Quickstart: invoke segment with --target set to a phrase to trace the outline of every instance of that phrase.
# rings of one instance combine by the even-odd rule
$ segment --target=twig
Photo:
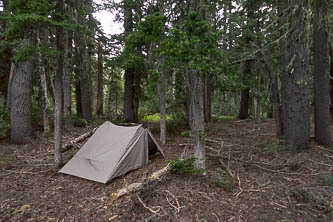
[[[138,195],[136,195],[139,201],[145,209],[146,209],[155,214],[159,212],[161,208],[160,206],[155,207],[159,209],[155,210],[154,210],[146,205]]]
[[[219,150],[214,149],[214,148],[209,146],[205,146],[205,148],[215,152],[218,153],[219,153]]]
[[[221,164],[228,172],[231,177],[234,177],[234,175],[230,169],[230,168],[225,165],[221,159],[219,161]]]
[[[218,217],[215,213],[212,213],[212,215],[214,215],[216,217],[217,221],[218,222],[220,221]]]
[[[237,174],[238,184],[238,186],[240,190],[237,194],[236,192],[236,195],[235,195],[237,199],[238,197],[243,191],[243,189],[241,187],[241,182],[239,176],[239,174]]]
[[[177,204],[177,206],[176,206],[170,202],[167,195],[166,194],[166,198],[168,202],[173,208],[177,210],[177,213],[179,213],[181,208],[185,207],[183,206],[184,207],[180,207],[180,205],[176,197],[177,196],[174,196],[171,192],[167,190],[164,190],[162,191],[170,195],[174,200]]]
[[[207,142],[215,143],[219,143],[222,141],[212,140],[214,139],[205,138],[206,143]]]

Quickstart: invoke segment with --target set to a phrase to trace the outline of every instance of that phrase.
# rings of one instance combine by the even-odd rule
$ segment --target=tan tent
[[[59,172],[103,183],[105,183],[116,177],[124,174],[129,171],[136,169],[148,164],[149,159],[148,144],[150,150],[152,146],[156,151],[160,151],[164,157],[164,153],[157,143],[148,129],[142,127],[141,125],[132,127],[124,127],[115,125],[107,121],[99,127],[96,131],[76,154]]]

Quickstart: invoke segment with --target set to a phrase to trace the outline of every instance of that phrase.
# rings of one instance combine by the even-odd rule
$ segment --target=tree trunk
[[[15,144],[25,144],[31,142],[33,139],[32,116],[32,83],[34,67],[34,60],[24,60],[17,62],[16,67],[16,72],[14,72],[12,77],[10,89],[11,93],[10,103],[11,109],[11,122],[10,120],[11,128],[11,142]],[[25,36],[21,43],[20,48],[25,48],[30,47],[34,44],[33,40],[31,36]]]
[[[124,98],[124,112],[126,121],[129,122],[137,123],[138,121],[139,95],[140,97],[140,72],[134,68],[130,68],[125,70],[125,87]]]
[[[56,47],[58,52],[59,52],[57,60],[57,66],[55,76],[55,101],[54,124],[54,137],[55,149],[54,153],[55,161],[55,167],[60,168],[62,164],[62,127],[63,97],[62,99],[63,93],[63,85],[64,63],[64,28],[60,26],[56,28]],[[57,0],[56,6],[58,13],[62,13],[64,9],[64,0]],[[61,17],[57,17],[57,21],[61,21]]]
[[[287,1],[281,1],[284,7],[282,9],[290,11],[287,15],[279,15],[282,16],[288,16],[287,24],[292,31],[287,33],[286,39],[279,43],[282,45],[280,54],[283,59],[281,61],[281,81],[283,108],[284,117],[283,117],[285,128],[285,141],[287,146],[291,151],[308,149],[308,141],[310,130],[310,106],[309,102],[310,96],[309,83],[310,85],[309,68],[308,34],[307,19],[308,0],[291,0]],[[296,6],[293,8],[287,8],[288,4]],[[288,64],[285,67],[284,64]]]
[[[204,131],[205,133],[204,124],[204,115],[203,92],[203,82],[202,78],[197,71],[191,69],[188,73],[188,80],[190,95],[190,122],[189,120],[192,135],[193,139],[194,149],[194,157],[196,158],[195,163],[195,168],[200,168],[205,169],[205,159],[204,136]]]
[[[7,92],[7,103],[6,105],[8,110],[10,110],[11,104],[11,96],[12,92],[11,87],[13,79],[14,76],[16,72],[16,68],[14,63],[12,62],[11,64],[10,73],[8,81]]]
[[[249,117],[250,99],[250,88],[246,88],[241,91],[240,106],[240,108],[238,116],[239,119],[246,119]],[[245,77],[249,78],[251,76],[252,72],[252,67],[251,61],[247,60],[246,62],[245,60],[244,71],[244,79]],[[249,42],[252,40],[247,39],[247,42]]]
[[[98,78],[97,85],[98,83],[97,90],[97,103],[96,112],[98,116],[102,116],[103,114],[103,103],[104,99],[103,90],[104,87],[103,82],[103,65],[102,48],[102,44],[100,41],[98,44]]]
[[[271,85],[272,89],[272,95],[273,111],[276,124],[276,133],[277,137],[280,137],[284,135],[284,129],[282,117],[283,117],[282,112],[280,101],[279,89],[278,84],[278,76],[277,74],[270,63],[267,59],[265,54],[261,51],[261,54],[266,68],[270,74],[271,81],[272,81]]]
[[[80,80],[78,76],[76,74],[75,76],[75,80],[76,78],[75,85],[75,93],[76,107],[76,111],[79,116],[82,117],[82,107],[81,100],[82,102],[81,97],[81,91]]]
[[[204,108],[204,113],[205,123],[209,123],[211,120],[211,78],[209,76],[205,76],[204,79],[204,90],[203,94]]]
[[[165,72],[160,70],[160,82],[158,90],[159,91],[160,105],[160,140],[163,145],[166,143],[166,106],[165,108],[166,100],[166,85],[167,85]]]
[[[313,36],[314,34],[314,57],[314,92],[315,134],[315,139],[318,143],[326,146],[330,145],[331,137],[330,123],[329,100],[329,81],[330,71],[328,43],[327,20],[328,2],[326,1],[315,0],[314,31]]]
[[[259,72],[258,83],[257,96],[257,100],[256,115],[256,120],[260,120],[261,118],[261,72]]]
[[[39,52],[38,59],[39,69],[40,81],[42,97],[43,120],[43,127],[44,133],[49,133],[50,131],[49,117],[48,100],[48,93],[46,73],[45,66],[46,66],[46,62],[41,53],[42,52]],[[45,45],[46,40],[45,38],[47,37],[43,31],[40,31],[39,34],[38,43],[40,46]]]
[[[238,116],[239,119],[247,119],[249,116],[250,97],[250,90],[248,87],[247,89],[243,89],[241,92],[240,108]]]
[[[90,47],[88,47],[88,51],[87,53],[86,46],[86,40],[82,40],[84,41],[81,48],[81,52],[84,56],[84,62],[81,62],[80,84],[81,92],[81,98],[82,114],[82,118],[87,120],[92,119],[92,84],[91,80],[92,70],[92,63],[91,65],[92,53]]]
[[[139,67],[131,67],[125,69],[124,82],[124,116],[127,122],[134,122],[134,123],[138,122],[138,110],[139,106],[140,86],[140,74]],[[125,38],[134,31],[134,21],[135,20],[133,12],[135,6],[134,2],[128,1],[124,1],[124,32]],[[126,46],[126,41],[125,44]]]
[[[72,112],[72,90],[71,92],[72,86],[72,33],[68,30],[66,31],[65,40],[65,67],[63,80],[64,102],[64,111],[63,113],[65,118],[71,116]]]
[[[330,79],[330,99],[331,103],[330,108],[331,118],[333,118],[333,51],[332,47],[330,51],[331,63]]]
[[[112,87],[112,81],[113,81],[112,79],[108,87],[108,92],[107,107],[107,119],[110,120],[112,119],[112,112],[111,108],[112,110],[111,104],[112,106],[111,102],[112,104],[112,95],[111,91]]]

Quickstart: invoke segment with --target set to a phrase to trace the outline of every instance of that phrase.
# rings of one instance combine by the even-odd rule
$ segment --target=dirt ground
[[[38,134],[34,143],[20,146],[11,144],[0,140],[0,221],[138,221],[268,221],[279,222],[302,221],[333,221],[333,149],[321,147],[311,140],[309,151],[301,153],[290,153],[274,136],[274,122],[270,120],[261,122],[232,120],[212,122],[207,133],[207,165],[208,171],[206,176],[170,173],[159,181],[146,187],[143,191],[118,199],[112,205],[108,204],[112,193],[125,185],[135,182],[140,182],[152,173],[166,166],[166,160],[159,155],[154,157],[150,165],[115,179],[105,185],[75,177],[58,173],[54,168],[52,151],[53,145],[52,138]],[[191,151],[190,139],[177,134],[169,135],[167,144],[163,147],[168,161],[180,155],[187,149]],[[87,131],[87,128],[66,129],[64,141],[69,141]],[[229,177],[220,183],[211,178],[221,179],[216,172],[226,172]],[[73,156],[75,148],[63,154],[66,160]],[[230,182],[227,187],[224,182]]]

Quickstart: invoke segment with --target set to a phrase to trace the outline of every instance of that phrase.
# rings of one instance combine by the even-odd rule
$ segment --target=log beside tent
[[[112,205],[116,200],[126,195],[132,194],[139,191],[143,190],[146,186],[160,180],[163,176],[170,172],[171,166],[170,168],[170,164],[168,164],[168,165],[161,169],[153,173],[145,180],[141,182],[129,184],[124,187],[113,193],[112,194],[108,202],[108,205]]]
[[[68,150],[72,147],[79,143],[88,138],[92,135],[94,134],[94,132],[98,129],[96,128],[93,129],[87,132],[72,140],[64,145],[63,144],[62,151],[62,152],[66,152]]]

